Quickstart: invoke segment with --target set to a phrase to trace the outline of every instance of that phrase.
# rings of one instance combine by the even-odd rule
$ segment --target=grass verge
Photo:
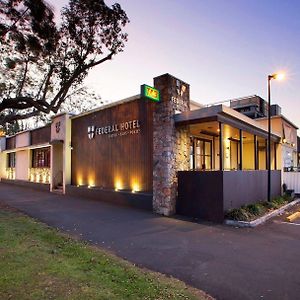
[[[281,207],[282,206],[287,204],[293,200],[291,197],[287,196],[283,196],[281,197],[277,197],[271,200],[270,202],[266,201],[253,204],[245,205],[239,208],[230,210],[225,214],[225,218],[227,219],[239,221],[245,221],[249,222],[254,220],[272,211]]]
[[[55,230],[20,213],[0,206],[0,299],[111,299],[213,299],[200,291],[187,286],[181,281],[139,268],[107,252],[73,239]]]

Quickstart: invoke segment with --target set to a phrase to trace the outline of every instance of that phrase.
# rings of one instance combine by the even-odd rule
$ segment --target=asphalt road
[[[0,183],[0,201],[18,209],[48,224],[94,244],[107,249],[119,256],[141,266],[176,277],[195,287],[203,290],[218,299],[243,300],[250,299],[295,300],[300,298],[300,226],[284,223],[283,216],[255,229],[240,229],[227,226],[205,223],[194,223],[177,219],[158,216],[146,211],[112,205],[104,202],[58,195]]]

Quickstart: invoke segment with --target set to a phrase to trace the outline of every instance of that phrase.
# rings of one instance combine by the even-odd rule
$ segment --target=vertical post
[[[254,135],[254,165],[255,163],[254,169],[257,170],[258,170],[258,150],[257,141],[257,137],[258,136]]]
[[[273,77],[269,75],[268,78],[268,153],[267,157],[268,157],[267,161],[268,179],[268,201],[271,201],[271,98],[270,83],[272,78]]]
[[[274,170],[277,170],[277,143],[274,143]]]
[[[267,171],[268,169],[268,147],[267,142],[268,144],[267,139],[265,139],[265,167]]]
[[[190,139],[191,146],[190,146],[192,149],[192,163],[193,167],[192,170],[193,170],[197,169],[195,168],[196,164],[195,155],[195,141],[193,137],[191,138]]]
[[[220,171],[223,171],[224,167],[224,159],[223,161],[224,153],[223,136],[223,131],[224,127],[223,123],[219,122],[219,165]]]
[[[239,137],[240,141],[239,146],[240,158],[239,169],[242,170],[243,170],[243,132],[240,128],[239,133]]]

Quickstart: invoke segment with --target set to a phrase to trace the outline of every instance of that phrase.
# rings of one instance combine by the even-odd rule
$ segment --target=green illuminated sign
[[[141,96],[144,98],[146,98],[156,102],[159,102],[160,100],[160,94],[159,90],[156,89],[150,86],[144,84],[144,85],[141,86]]]

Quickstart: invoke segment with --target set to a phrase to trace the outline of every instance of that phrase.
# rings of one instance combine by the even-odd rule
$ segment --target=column
[[[240,128],[239,133],[239,137],[240,141],[239,146],[240,157],[239,168],[241,170],[243,170],[243,132]]]

